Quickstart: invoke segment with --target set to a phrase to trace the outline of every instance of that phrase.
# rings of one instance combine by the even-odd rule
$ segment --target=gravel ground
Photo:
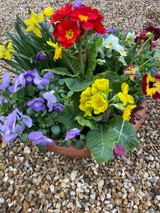
[[[9,147],[2,143],[0,149],[0,213],[25,213],[29,212],[36,213],[51,212],[56,213],[67,212],[79,213],[156,213],[160,212],[160,157],[160,121],[159,117],[160,113],[160,100],[153,100],[148,98],[148,106],[146,118],[137,135],[141,142],[140,145],[125,156],[119,157],[106,164],[100,164],[90,158],[80,159],[74,159],[48,152],[46,155],[43,155],[30,143],[25,144],[19,141],[12,143]],[[102,0],[96,0],[92,1],[85,1],[86,5],[92,6],[98,9],[105,17],[104,22],[106,27],[109,28],[116,25],[122,32],[129,28],[138,31],[143,29],[151,24],[158,27],[160,22],[160,0],[154,0],[150,1],[144,0],[131,1],[127,0],[112,1]],[[29,17],[28,12],[29,8],[33,9],[38,13],[50,5],[55,9],[65,5],[66,1],[58,0],[54,2],[43,0],[18,0],[14,1],[8,0],[2,0],[0,3],[0,12],[1,16],[0,21],[0,40],[4,41],[6,38],[5,31],[12,31],[13,25],[17,13],[23,20]],[[4,71],[1,68],[0,77]],[[72,3],[75,1],[68,1]]]

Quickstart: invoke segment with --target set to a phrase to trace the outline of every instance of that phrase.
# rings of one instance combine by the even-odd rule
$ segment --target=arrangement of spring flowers
[[[122,35],[115,26],[107,30],[102,23],[103,17],[97,10],[85,5],[83,1],[76,0],[74,5],[67,3],[64,7],[54,12],[51,6],[45,9],[42,13],[37,15],[34,10],[30,10],[30,17],[23,22],[18,16],[14,25],[17,34],[7,33],[9,40],[0,43],[0,58],[3,62],[1,66],[7,70],[0,82],[0,133],[4,141],[8,144],[13,143],[18,138],[24,142],[31,140],[34,145],[38,145],[39,150],[44,153],[46,152],[46,144],[54,144],[55,140],[58,141],[58,146],[64,146],[69,147],[73,142],[77,149],[82,149],[85,142],[93,158],[100,162],[107,162],[115,157],[119,155],[124,155],[139,144],[134,127],[130,122],[133,110],[136,110],[139,103],[144,101],[144,96],[150,96],[154,99],[160,99],[160,73],[159,69],[160,65],[160,50],[156,46],[156,42],[160,37],[160,29],[152,26],[141,32],[135,32],[130,30]],[[11,80],[10,75],[11,72],[15,74],[14,80]]]

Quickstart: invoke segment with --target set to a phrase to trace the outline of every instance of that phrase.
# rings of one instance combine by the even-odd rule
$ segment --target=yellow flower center
[[[67,31],[66,30],[66,35],[65,36],[68,40],[72,38],[74,34],[73,30],[71,29]]]
[[[114,43],[111,43],[107,44],[108,47],[110,47],[114,45]]]
[[[133,41],[133,38],[128,38],[127,41],[129,43]]]
[[[81,21],[83,21],[87,22],[88,20],[88,16],[80,15],[79,14],[79,19],[80,17]]]

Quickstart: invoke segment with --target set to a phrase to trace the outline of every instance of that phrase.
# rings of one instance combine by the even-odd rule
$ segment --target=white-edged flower
[[[122,63],[125,67],[127,64],[125,61],[123,56],[121,55],[118,60],[118,61],[122,62]]]
[[[130,33],[132,32],[128,32],[128,33],[125,39],[126,42],[131,44],[134,43],[135,37],[136,39],[135,32]]]
[[[104,41],[103,46],[104,46],[109,49],[114,50],[112,49],[116,49],[119,44],[119,42],[118,44],[119,38],[113,35],[109,35]]]
[[[119,45],[117,45],[115,49],[116,51],[120,53],[121,56],[127,56],[127,52],[125,51],[123,46]]]
[[[106,61],[101,59],[97,59],[97,64],[102,65],[106,63]]]

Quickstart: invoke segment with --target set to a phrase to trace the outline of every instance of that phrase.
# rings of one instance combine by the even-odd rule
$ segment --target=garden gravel
[[[24,147],[24,143],[18,141],[11,143],[9,147],[3,143],[0,144],[0,213],[25,213],[29,212],[34,213],[39,213],[43,212],[52,213],[71,213],[100,213],[160,213],[160,121],[159,117],[160,113],[160,100],[154,100],[147,98],[147,113],[145,121],[138,132],[137,135],[141,142],[140,145],[125,156],[118,157],[112,161],[104,164],[98,163],[90,158],[80,159],[70,158],[49,152],[45,155],[40,154],[38,149],[29,142]],[[122,31],[132,29],[139,31],[150,25],[160,27],[160,0],[136,0],[138,1],[122,0],[115,1],[107,0],[84,1],[86,4],[96,8],[105,16],[104,23],[107,29],[115,25]],[[36,13],[41,12],[50,5],[56,10],[67,3],[62,0],[53,1],[39,0],[1,0],[0,5],[0,40],[4,41],[6,38],[6,31],[12,31],[15,18],[17,14],[23,19],[29,18],[28,9],[34,9]],[[1,79],[4,71],[2,68],[0,74]],[[68,1],[72,3],[75,1]]]

